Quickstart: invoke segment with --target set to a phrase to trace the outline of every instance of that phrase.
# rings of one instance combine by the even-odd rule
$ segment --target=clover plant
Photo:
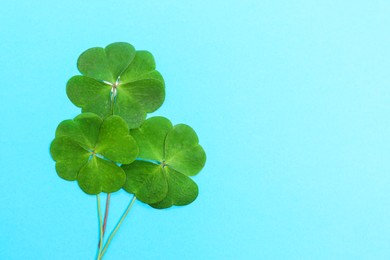
[[[190,177],[198,174],[205,164],[206,156],[195,132],[190,126],[183,124],[174,125],[165,117],[153,117],[146,119],[148,113],[155,112],[162,104],[165,97],[165,86],[163,78],[157,70],[152,54],[146,51],[136,51],[132,45],[120,42],[111,44],[104,48],[97,47],[88,49],[80,55],[77,64],[78,69],[82,75],[73,76],[67,83],[66,92],[72,103],[81,109],[82,113],[71,119],[62,121],[56,129],[55,138],[51,143],[50,150],[58,176],[67,181],[77,181],[81,190],[90,195],[96,195],[97,200],[99,224],[99,241],[97,259],[102,259],[112,239],[130,210],[136,199],[157,209],[187,205],[194,201],[198,194],[198,186]],[[110,203],[110,194],[122,189],[134,196],[104,245],[104,237]],[[100,193],[107,193],[104,221],[101,210]]]

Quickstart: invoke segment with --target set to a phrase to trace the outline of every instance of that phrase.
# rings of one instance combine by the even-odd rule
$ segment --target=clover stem
[[[107,193],[106,204],[104,219],[103,226],[103,236],[104,236],[106,228],[107,221],[109,212],[110,200],[110,193]]]
[[[99,194],[95,197],[97,197],[97,208],[98,212],[99,228],[99,232],[100,244],[104,243],[103,242],[103,233],[102,218],[101,209],[100,196]],[[98,252],[97,259],[98,260],[102,259],[103,255],[102,254],[102,247],[98,248]]]
[[[136,196],[134,195],[132,199],[126,209],[121,218],[117,224],[114,229],[111,233],[102,251],[101,255],[103,258],[103,256],[107,250],[110,243],[120,227],[126,217],[130,211],[130,210],[135,202],[136,200]]]
[[[105,210],[104,218],[103,223],[103,233],[102,235],[104,240],[104,238],[108,217],[109,212],[110,200],[110,193],[107,193],[106,203]],[[99,240],[98,248],[102,247],[101,246],[101,243]]]

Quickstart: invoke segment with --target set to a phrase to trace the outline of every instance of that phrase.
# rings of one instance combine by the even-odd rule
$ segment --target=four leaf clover
[[[179,124],[175,126],[167,119],[163,117],[154,117],[145,121],[142,126],[138,129],[131,130],[131,133],[139,145],[139,153],[137,161],[131,164],[122,166],[126,173],[127,177],[124,189],[129,192],[135,194],[138,199],[156,208],[167,208],[173,205],[186,205],[195,200],[198,194],[198,188],[196,184],[189,176],[194,176],[202,169],[205,163],[206,157],[204,150],[199,144],[198,137],[192,128],[183,124]]]
[[[56,171],[61,178],[71,181],[77,180],[81,189],[88,194],[111,193],[123,189],[135,195],[139,200],[156,208],[167,208],[173,205],[186,205],[195,200],[198,194],[198,185],[189,177],[196,175],[205,165],[206,156],[193,129],[185,124],[174,125],[165,117],[155,117],[145,120],[147,114],[156,110],[161,106],[165,98],[165,87],[163,78],[157,70],[152,54],[146,51],[136,51],[133,46],[127,43],[120,42],[111,44],[103,48],[97,47],[88,49],[79,56],[77,67],[82,75],[73,76],[68,82],[66,88],[68,97],[74,104],[82,109],[82,114],[71,120],[66,120],[60,123],[50,149],[51,154],[56,163]]]
[[[96,194],[99,228],[99,239],[97,260],[102,259],[112,239],[137,198],[154,208],[161,209],[168,208],[174,205],[181,206],[192,203],[198,197],[198,186],[190,177],[198,174],[205,164],[206,156],[195,132],[192,128],[184,124],[173,125],[169,120],[163,117],[153,117],[146,120],[147,114],[156,111],[165,100],[165,86],[163,78],[157,70],[152,54],[146,51],[136,51],[132,45],[121,42],[111,44],[103,48],[91,48],[82,53],[78,59],[77,66],[82,75],[73,76],[67,83],[66,92],[72,103],[81,108],[82,113],[73,119],[61,122],[56,129],[55,137],[50,146],[50,151],[59,177],[69,181],[76,181],[81,189],[88,194]],[[104,245],[104,238],[110,203],[110,194],[122,188],[134,196]],[[107,192],[105,212],[103,221],[100,199],[100,192]]]
[[[97,194],[103,191],[109,193],[114,192],[122,188],[126,178],[125,173],[116,163],[127,164],[132,162],[136,159],[138,152],[138,147],[134,139],[129,133],[129,129],[125,121],[120,116],[110,116],[103,120],[97,115],[90,113],[84,113],[71,120],[66,120],[60,123],[56,131],[56,136],[50,147],[50,151],[54,160],[56,161],[56,169],[59,176],[64,179],[72,181],[77,180],[80,187],[83,191],[89,194]]]
[[[78,68],[82,75],[75,76],[70,79],[67,84],[67,94],[70,100],[77,106],[82,108],[82,112],[92,112],[104,118],[111,115],[118,115],[124,119],[130,128],[136,128],[140,126],[146,117],[146,114],[157,110],[162,104],[165,98],[165,88],[164,81],[160,73],[155,69],[156,67],[152,54],[146,51],[136,51],[133,46],[127,43],[113,43],[104,48],[97,47],[88,49],[80,55],[77,63]]]

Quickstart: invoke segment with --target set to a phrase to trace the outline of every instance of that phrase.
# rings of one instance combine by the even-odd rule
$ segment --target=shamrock
[[[164,81],[160,73],[155,70],[155,62],[152,54],[146,51],[136,51],[133,46],[127,43],[113,43],[104,48],[97,47],[88,49],[80,55],[77,64],[78,68],[82,75],[78,75],[73,77],[68,81],[66,90],[69,98],[76,106],[82,108],[82,112],[92,112],[104,118],[111,115],[118,115],[124,119],[130,128],[136,128],[140,126],[146,117],[146,114],[157,110],[162,104],[165,98],[165,90]]]
[[[81,109],[82,113],[73,119],[63,121],[57,127],[55,137],[50,146],[50,151],[59,177],[69,181],[77,181],[80,188],[87,194],[96,194],[99,227],[98,260],[102,259],[113,238],[137,199],[157,209],[169,208],[174,205],[181,206],[192,203],[198,197],[198,186],[190,177],[198,174],[205,164],[206,155],[194,130],[185,124],[174,125],[165,117],[155,117],[145,120],[148,113],[155,112],[165,100],[165,86],[163,78],[157,70],[152,54],[146,51],[136,51],[131,44],[120,42],[110,44],[104,48],[97,47],[86,50],[78,57],[77,66],[81,75],[74,76],[67,82],[66,93],[72,103]],[[110,194],[122,188],[134,195],[122,216],[108,238],[104,238],[110,203]],[[100,192],[107,192],[104,220],[102,214]]]
[[[138,147],[134,139],[129,133],[129,129],[125,121],[118,116],[109,116],[103,120],[98,115],[91,113],[84,113],[79,115],[72,120],[66,120],[60,123],[56,130],[55,138],[51,144],[50,148],[50,152],[53,158],[56,162],[56,170],[59,176],[64,179],[70,181],[77,180],[81,189],[88,194],[97,194],[101,192],[112,193],[122,188],[126,178],[125,171],[116,163],[127,164],[132,162],[136,159],[138,152]]]
[[[192,128],[184,124],[180,124],[173,126],[169,120],[163,117],[152,117],[144,122],[141,127],[130,131],[132,135],[139,145],[139,158],[131,164],[127,165],[122,165],[127,177],[123,188],[128,192],[135,194],[139,200],[150,205],[155,208],[167,208],[173,205],[186,205],[194,201],[198,194],[198,189],[197,184],[188,176],[194,176],[202,169],[205,164],[206,158],[205,152],[199,144],[198,137]]]

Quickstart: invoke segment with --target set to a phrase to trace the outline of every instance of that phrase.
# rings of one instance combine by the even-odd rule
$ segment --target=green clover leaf
[[[113,114],[118,115],[123,118],[131,129],[139,127],[145,119],[147,114],[155,111],[161,106],[165,98],[165,88],[164,81],[160,73],[156,69],[155,61],[151,53],[144,51],[136,51],[132,45],[120,42],[111,44],[104,48],[97,47],[88,49],[80,55],[77,63],[78,68],[82,75],[78,75],[73,77],[68,81],[66,89],[69,99],[77,106],[82,108],[82,112],[92,112],[104,118]]]
[[[103,120],[98,115],[91,113],[82,113],[72,120],[66,120],[60,123],[57,128],[55,138],[51,144],[50,151],[52,157],[56,162],[56,170],[59,176],[64,179],[70,181],[77,180],[81,189],[88,194],[97,194],[101,192],[112,193],[122,188],[126,178],[125,173],[122,168],[117,165],[117,163],[126,164],[133,162],[136,158],[138,154],[138,147],[134,139],[129,133],[129,129],[125,121],[118,116],[109,116]]]
[[[173,126],[169,120],[163,117],[152,117],[144,122],[140,128],[131,130],[131,134],[137,142],[139,146],[139,159],[133,163],[128,165],[122,165],[127,177],[123,188],[128,192],[135,194],[139,200],[150,205],[155,208],[167,208],[173,205],[181,206],[189,204],[195,200],[198,194],[198,188],[196,184],[189,176],[194,176],[205,166],[206,156],[204,150],[199,144],[198,138],[194,130],[190,127],[184,124],[180,124]]]

